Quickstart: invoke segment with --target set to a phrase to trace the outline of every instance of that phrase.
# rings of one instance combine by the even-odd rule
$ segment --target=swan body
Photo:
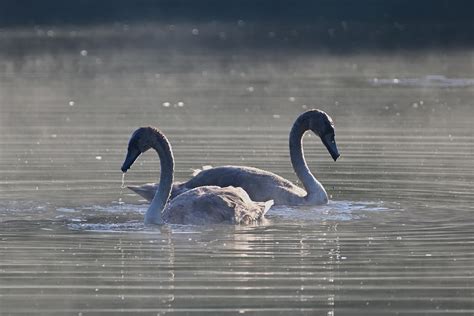
[[[241,188],[236,187],[202,186],[187,191],[172,200],[164,210],[162,215],[165,222],[178,224],[182,223],[203,224],[229,223],[232,224],[249,224],[257,221],[262,218],[273,204],[272,200],[265,202],[253,202],[245,191]]]
[[[261,201],[274,200],[275,205],[319,205],[328,203],[328,196],[323,186],[314,176],[309,169],[305,160],[302,145],[302,138],[307,131],[311,131],[318,135],[334,160],[335,162],[339,156],[335,138],[334,124],[330,116],[320,110],[310,110],[301,114],[295,121],[290,133],[289,145],[291,161],[294,170],[303,185],[304,189],[294,184],[290,181],[274,173],[257,168],[242,166],[223,166],[203,169],[187,182],[173,184],[171,199],[188,190],[201,186],[211,185],[223,187],[234,186],[243,188],[253,201]],[[151,183],[141,186],[129,186],[130,189],[148,200],[153,196],[159,185]]]
[[[273,204],[273,201],[257,202],[252,201],[247,193],[241,188],[230,186],[226,187],[214,186],[200,186],[196,188],[188,189],[168,203],[173,185],[174,159],[170,144],[164,134],[152,127],[143,127],[135,131],[130,139],[126,158],[121,168],[124,173],[131,167],[140,154],[151,148],[155,149],[160,157],[161,169],[160,184],[156,190],[145,216],[145,224],[163,224],[164,222],[178,224],[209,224],[222,223],[247,224],[260,220]],[[173,186],[176,188],[179,184]]]

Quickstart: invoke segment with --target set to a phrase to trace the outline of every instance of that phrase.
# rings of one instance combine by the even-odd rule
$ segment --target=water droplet
[[[81,50],[80,54],[82,54],[80,55],[84,57],[88,55],[88,51],[86,50]]]
[[[393,78],[393,83],[397,84],[401,81],[399,79],[395,78],[394,80]]]
[[[75,105],[75,102],[71,100],[70,102],[69,100],[69,106],[71,106],[71,107]]]
[[[192,30],[192,34],[196,36],[199,35],[199,29],[195,28],[193,29]]]
[[[102,160],[102,156],[96,156],[95,159],[98,160]]]
[[[273,114],[273,118],[278,119],[280,118],[280,115],[278,114]]]
[[[170,106],[170,102],[163,102],[162,106],[163,105],[165,107],[169,107]]]
[[[124,173],[126,172],[122,173],[121,188],[124,189],[125,187],[125,177],[126,173]]]
[[[183,107],[184,106],[184,102],[180,101],[177,103],[178,108],[179,107]]]
[[[289,101],[291,102],[295,102],[296,100],[296,98],[294,97],[289,97]]]
[[[250,86],[247,88],[247,91],[252,92],[254,92],[254,87]]]

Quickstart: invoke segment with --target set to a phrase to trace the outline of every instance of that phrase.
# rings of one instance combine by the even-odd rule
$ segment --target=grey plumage
[[[166,222],[178,224],[200,224],[223,223],[246,224],[260,220],[272,205],[274,201],[254,202],[243,189],[237,187],[201,186],[197,188],[189,189],[175,197],[169,204],[168,202],[173,185],[174,159],[170,143],[161,131],[151,127],[140,128],[134,132],[129,142],[126,158],[121,168],[124,173],[131,167],[140,154],[151,148],[155,149],[159,156],[161,164],[161,170],[160,183],[145,215],[145,223],[160,224]],[[179,191],[178,184],[174,184],[175,191]]]
[[[292,166],[305,188],[301,188],[284,178],[271,172],[256,168],[243,166],[223,166],[204,169],[186,182],[173,184],[171,199],[186,191],[201,186],[211,185],[223,187],[230,186],[240,187],[244,189],[253,201],[266,201],[272,199],[276,205],[315,205],[327,203],[328,199],[327,194],[322,184],[314,177],[306,163],[302,147],[302,137],[309,130],[319,136],[335,161],[339,156],[335,139],[334,122],[325,112],[318,110],[310,110],[301,114],[296,120],[291,130],[289,143]],[[158,184],[147,184],[143,186],[129,186],[130,189],[148,200],[158,188]]]
[[[163,213],[163,221],[170,223],[181,223],[204,224],[218,223],[247,224],[257,221],[262,218],[269,208],[273,205],[273,201],[261,202],[253,202],[243,188],[210,186],[204,186],[186,191],[170,202]]]

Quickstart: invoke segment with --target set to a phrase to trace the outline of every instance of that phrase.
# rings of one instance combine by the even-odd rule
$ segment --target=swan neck
[[[321,199],[327,199],[326,193],[323,187],[311,172],[305,160],[302,142],[304,134],[309,130],[309,122],[300,118],[296,120],[291,130],[289,142],[291,162],[294,170],[296,174],[301,181],[307,193],[305,199],[311,200],[316,198]]]
[[[172,152],[171,147],[167,139],[160,133],[155,139],[151,140],[150,144],[151,148],[155,149],[158,154],[160,161],[160,167],[161,171],[159,183],[159,187],[145,215],[145,223],[152,224],[162,224],[162,213],[166,205],[170,195],[173,181],[174,163],[173,153]]]

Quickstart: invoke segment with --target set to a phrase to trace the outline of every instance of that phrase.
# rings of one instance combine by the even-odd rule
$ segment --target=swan
[[[340,155],[335,140],[335,130],[332,118],[322,110],[313,109],[300,114],[295,121],[289,134],[289,146],[291,162],[296,175],[302,182],[304,189],[294,184],[288,180],[276,174],[257,168],[242,166],[223,166],[205,169],[201,171],[188,181],[183,183],[174,183],[171,198],[190,189],[205,185],[228,186],[234,186],[243,188],[253,201],[262,201],[273,200],[275,205],[320,205],[328,203],[328,196],[323,186],[311,172],[305,160],[302,145],[302,138],[308,130],[318,135],[335,162]],[[129,186],[128,188],[150,201],[158,187],[157,183],[152,183],[139,186]]]
[[[138,157],[152,147],[159,154],[161,171],[160,184],[145,215],[145,224],[161,224],[165,223],[184,224],[200,224],[223,223],[247,224],[260,220],[272,205],[274,201],[256,202],[252,201],[249,196],[242,188],[230,186],[225,187],[213,186],[202,186],[188,190],[176,197],[169,204],[168,202],[172,188],[174,168],[174,159],[170,143],[162,132],[152,127],[143,127],[136,130],[132,135],[128,145],[127,155],[121,169],[125,174]]]

